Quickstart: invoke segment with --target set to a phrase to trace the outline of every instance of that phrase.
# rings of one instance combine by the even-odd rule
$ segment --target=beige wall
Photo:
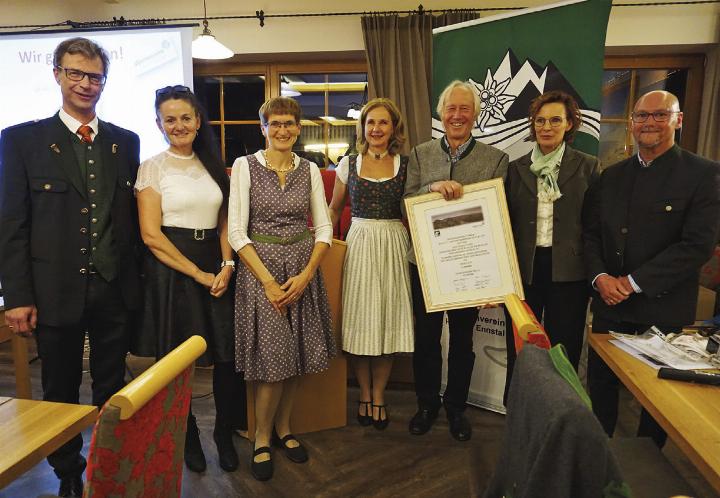
[[[364,50],[359,16],[281,19],[268,19],[262,29],[256,19],[210,21],[210,28],[219,40],[238,53],[312,52]],[[679,51],[688,46],[716,43],[720,40],[720,4],[692,6],[636,7],[616,7],[612,9],[607,38],[607,46],[678,46]],[[77,21],[109,20],[113,17],[138,18],[202,17],[202,0],[153,1],[149,0],[0,0],[0,25],[25,24],[48,24],[70,19]],[[254,15],[256,10],[263,9],[266,14],[385,10],[392,8],[400,10],[415,9],[420,2],[427,9],[475,7],[483,3],[476,0],[377,0],[373,2],[354,0],[257,0],[240,2],[236,0],[207,0],[209,16],[236,15]],[[550,3],[546,0],[494,1],[493,5],[523,5],[534,6]]]

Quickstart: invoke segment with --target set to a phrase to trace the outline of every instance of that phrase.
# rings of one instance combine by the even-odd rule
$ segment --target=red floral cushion
[[[179,497],[181,493],[185,433],[191,395],[191,366],[156,395],[132,417],[126,420],[120,420],[120,409],[107,403],[101,412],[94,429],[88,457],[86,494],[88,498],[96,498],[113,496],[130,497]]]

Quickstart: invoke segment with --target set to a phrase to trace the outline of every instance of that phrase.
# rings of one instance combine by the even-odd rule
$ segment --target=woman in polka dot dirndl
[[[308,461],[307,451],[291,433],[290,418],[299,376],[326,370],[330,360],[336,353],[325,287],[318,267],[332,240],[332,230],[320,172],[316,165],[291,153],[300,132],[301,109],[297,102],[284,96],[265,101],[259,112],[262,132],[267,140],[268,148],[237,159],[232,168],[229,208],[229,242],[244,264],[238,268],[235,307],[235,332],[236,370],[245,372],[245,379],[256,383],[255,415],[256,419],[255,448],[251,462],[251,472],[257,480],[272,478],[273,468],[270,450],[271,439],[295,463]],[[314,231],[307,229],[308,214],[313,219]]]

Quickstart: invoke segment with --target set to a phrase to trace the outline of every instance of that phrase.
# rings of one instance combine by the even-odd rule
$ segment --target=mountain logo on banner
[[[583,122],[579,130],[599,140],[600,128],[600,114],[598,110],[589,109],[580,95],[551,60],[544,68],[528,58],[521,65],[513,51],[509,49],[493,72],[492,68],[487,68],[485,80],[481,82],[476,81],[471,78],[467,80],[474,88],[481,101],[481,111],[476,121],[472,134],[477,140],[505,151],[512,150],[511,156],[518,156],[532,149],[532,143],[525,141],[529,136],[528,110],[532,100],[547,90],[559,90],[569,94],[576,100],[583,116]],[[432,138],[440,138],[444,133],[444,128],[440,120],[432,118]]]

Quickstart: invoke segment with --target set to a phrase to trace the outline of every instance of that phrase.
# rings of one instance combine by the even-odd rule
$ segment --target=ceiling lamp
[[[293,88],[292,85],[284,81],[281,81],[281,96],[286,97],[297,97],[302,95],[302,93]]]
[[[356,120],[360,119],[361,115],[362,104],[358,104],[357,102],[350,102],[348,105],[347,117],[351,119]],[[362,101],[365,102],[367,99],[367,86],[365,86],[365,92],[363,95]]]
[[[211,34],[208,25],[206,6],[205,0],[203,0],[204,8],[203,31],[192,43],[192,54],[193,58],[202,59],[226,59],[234,56],[233,51],[228,48],[216,40],[215,36]]]

